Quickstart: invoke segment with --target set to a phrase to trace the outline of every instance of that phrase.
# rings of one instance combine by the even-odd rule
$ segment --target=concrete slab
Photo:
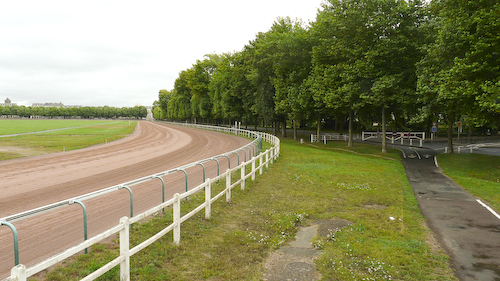
[[[296,239],[288,245],[284,246],[270,254],[265,263],[266,272],[262,279],[268,281],[311,281],[320,279],[321,275],[316,269],[314,260],[323,252],[314,248],[312,242],[313,238],[317,236],[324,237],[331,232],[338,230],[346,226],[351,224],[349,221],[338,219],[332,220],[321,220],[310,226],[300,228],[296,235]]]

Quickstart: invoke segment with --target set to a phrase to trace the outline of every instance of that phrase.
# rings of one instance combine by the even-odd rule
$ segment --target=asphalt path
[[[474,196],[443,174],[436,159],[436,155],[443,152],[446,142],[425,143],[424,148],[399,145],[390,145],[402,152],[402,162],[422,213],[427,218],[429,227],[434,231],[452,259],[456,275],[461,280],[500,280],[500,216],[483,202]],[[499,155],[500,149],[495,145],[490,144],[483,146],[474,145],[472,152]],[[460,153],[470,153],[470,146],[464,145]]]

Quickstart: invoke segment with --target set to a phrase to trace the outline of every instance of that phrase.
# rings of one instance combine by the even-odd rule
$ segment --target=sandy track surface
[[[170,169],[230,151],[249,143],[247,139],[219,133],[151,122],[140,121],[132,135],[117,141],[78,150],[3,161],[0,162],[0,218],[36,208]],[[20,263],[30,266],[75,244],[83,241],[83,221],[82,208],[75,204],[45,214],[14,222],[19,234]],[[130,215],[130,196],[128,190],[120,190],[104,196],[84,201],[88,214],[88,231],[90,237],[118,224],[119,218]],[[132,186],[134,214],[138,214],[161,203],[161,182],[158,180]],[[3,225],[0,229],[0,278],[7,277],[14,264],[13,238],[9,228]],[[179,172],[165,177],[166,199],[170,199],[175,192],[183,192],[185,188],[185,173]],[[202,183],[202,166],[187,169],[189,188]],[[217,163],[213,161],[205,164],[207,178],[217,176]],[[227,157],[219,158],[221,172],[226,170],[228,166]],[[231,166],[235,166],[238,160],[234,153],[231,157]],[[244,156],[241,150],[241,161]]]

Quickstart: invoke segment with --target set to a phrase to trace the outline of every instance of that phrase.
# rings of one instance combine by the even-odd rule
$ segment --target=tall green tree
[[[251,110],[253,103],[252,93],[250,83],[246,77],[248,70],[248,66],[244,52],[238,52],[233,54],[223,54],[217,64],[217,70],[210,81],[209,90],[210,95],[213,106],[212,111],[214,118],[219,119],[223,118],[228,119],[230,124],[234,120],[251,120],[254,116]]]
[[[163,89],[159,91],[159,100],[154,102],[153,107],[153,116],[155,119],[162,120],[167,118],[167,114],[168,104],[172,97],[172,93],[166,90],[167,89]]]
[[[245,47],[243,51],[249,60],[249,68],[246,76],[251,85],[251,89],[254,101],[252,108],[252,111],[257,115],[259,119],[264,121],[265,124],[273,123],[284,119],[284,116],[277,116],[275,109],[275,88],[271,81],[275,76],[273,65],[273,56],[276,45],[272,35],[273,30],[269,31],[264,33],[262,32],[258,33],[255,39],[251,41]]]
[[[273,59],[274,78],[270,80],[275,88],[275,110],[278,115],[283,115],[292,121],[294,132],[294,139],[297,139],[297,123],[310,117],[313,103],[311,95],[306,92],[306,82],[311,70],[311,57],[313,42],[308,30],[301,21],[294,21],[288,18],[278,18],[271,29],[270,37],[269,41],[273,40],[273,45],[276,49],[272,55]]]
[[[483,0],[474,1],[458,0],[437,0],[430,2],[436,26],[436,33],[435,42],[431,44],[425,49],[426,55],[419,65],[419,90],[428,100],[432,100],[436,109],[441,110],[448,120],[448,152],[453,153],[453,130],[456,120],[463,115],[474,115],[486,111],[493,112],[499,108],[500,84],[500,56],[498,52],[500,45],[500,6],[499,1]]]
[[[212,104],[208,90],[211,78],[216,72],[216,65],[220,58],[216,55],[208,55],[207,58],[202,61],[198,61],[193,66],[188,73],[187,86],[191,94],[191,98],[190,102],[191,104],[192,116],[195,118],[211,118],[212,110]]]
[[[352,141],[352,127],[353,113],[364,106],[370,105],[380,108],[382,117],[382,152],[387,152],[385,135],[386,129],[386,112],[388,108],[392,112],[414,98],[414,94],[416,87],[416,79],[415,64],[419,58],[419,41],[421,37],[418,27],[421,21],[420,9],[424,5],[419,1],[389,0],[330,0],[324,6],[323,12],[318,16],[318,20],[314,28],[317,35],[320,39],[313,56],[315,64],[313,89],[316,95],[323,98],[328,108],[349,112],[349,137]]]
[[[189,70],[185,70],[180,72],[179,76],[176,80],[174,84],[174,88],[171,92],[172,96],[168,103],[167,113],[167,117],[174,120],[185,120],[191,118],[192,114],[190,101],[192,96],[191,92],[188,86]]]

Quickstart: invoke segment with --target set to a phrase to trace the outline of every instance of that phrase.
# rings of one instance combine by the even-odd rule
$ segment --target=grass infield
[[[56,119],[52,120],[48,119],[0,119],[0,135],[5,135],[22,133],[42,131],[54,129],[66,128],[73,127],[79,127],[88,125],[92,125],[113,122],[115,121],[99,120],[62,120]]]
[[[64,130],[41,132],[42,133],[5,137],[0,137],[0,160],[4,160],[61,151],[67,151],[82,148],[101,143],[109,142],[126,136],[134,131],[137,122],[122,121],[100,120],[91,121],[83,120],[0,120],[0,135],[35,132],[54,129],[69,128]]]
[[[342,229],[331,229],[327,235],[314,238],[314,244],[324,252],[316,261],[317,268],[325,280],[457,280],[449,266],[449,258],[440,248],[427,228],[396,151],[381,156],[379,147],[357,144],[352,148],[347,148],[345,142],[331,142],[327,145],[300,144],[289,140],[282,140],[282,156],[253,182],[248,180],[246,190],[234,189],[231,204],[219,199],[212,208],[212,219],[206,220],[203,212],[181,225],[181,246],[174,246],[171,233],[131,258],[131,274],[133,280],[261,280],[265,271],[264,262],[270,253],[293,239],[298,228],[320,220],[339,219],[348,220],[352,224]],[[76,256],[64,262],[58,267],[29,280],[79,280],[119,255],[117,239],[109,243],[93,246],[89,253]],[[133,227],[131,231],[131,245],[137,245],[172,222],[171,210],[167,209],[165,214],[159,214],[147,221]],[[192,197],[181,206],[183,214],[202,203],[204,195]],[[119,280],[119,269],[115,268],[98,280]],[[214,187],[214,194],[226,186],[222,180],[220,185]],[[239,177],[237,172],[233,177],[233,181]]]

